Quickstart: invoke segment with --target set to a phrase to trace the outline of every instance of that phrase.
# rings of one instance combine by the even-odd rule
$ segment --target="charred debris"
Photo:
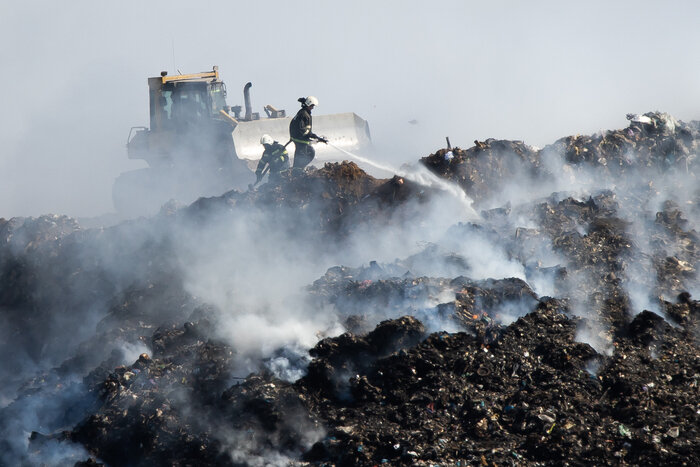
[[[238,374],[237,346],[216,330],[222,310],[186,289],[179,239],[166,233],[185,225],[205,230],[244,210],[271,213],[275,226],[311,249],[339,249],[360,228],[372,231],[394,225],[409,229],[442,193],[405,177],[374,179],[353,163],[338,163],[284,176],[279,183],[198,201],[189,206],[165,206],[159,215],[102,229],[85,229],[66,216],[0,219],[0,307],[3,355],[0,460],[2,465],[350,465],[700,465],[700,303],[691,295],[698,290],[698,238],[693,219],[698,219],[697,158],[700,127],[658,112],[629,116],[629,127],[594,135],[565,137],[540,150],[518,141],[485,140],[468,149],[442,149],[419,161],[442,178],[455,182],[473,199],[480,218],[464,220],[457,211],[444,239],[393,262],[368,261],[361,266],[328,265],[327,272],[305,288],[306,307],[336,316],[343,327],[300,355],[279,347],[250,374]],[[505,260],[519,268],[519,277],[478,274],[480,257],[468,254],[485,238],[505,253]],[[300,369],[299,377],[283,378],[273,365],[276,356]],[[309,227],[305,236],[293,236],[297,218]],[[685,186],[682,197],[672,195],[668,185]],[[507,197],[516,187],[532,194]]]

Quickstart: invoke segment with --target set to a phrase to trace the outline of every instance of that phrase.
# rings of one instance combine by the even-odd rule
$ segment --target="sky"
[[[475,139],[516,139],[541,147],[563,136],[626,127],[625,114],[662,110],[684,121],[700,119],[700,27],[700,3],[689,1],[529,1],[328,1],[132,1],[111,2],[79,0],[66,2],[30,1],[0,3],[0,83],[4,92],[0,114],[0,217],[35,216],[51,213],[84,218],[112,213],[111,186],[119,173],[145,166],[143,162],[127,159],[125,145],[130,127],[148,125],[147,78],[167,69],[170,74],[206,71],[216,64],[227,86],[229,105],[242,104],[242,87],[250,80],[254,112],[267,103],[294,113],[299,96],[316,95],[320,102],[315,114],[353,111],[368,121],[376,150],[372,157],[391,164],[411,163],[444,147],[448,135],[453,146],[470,147]]]

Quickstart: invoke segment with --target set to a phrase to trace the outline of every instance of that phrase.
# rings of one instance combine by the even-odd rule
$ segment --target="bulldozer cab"
[[[150,129],[155,132],[172,130],[181,131],[192,125],[198,125],[218,116],[226,106],[225,96],[226,92],[224,83],[218,79],[218,70],[214,69],[212,72],[200,73],[192,75],[182,75],[170,77],[166,75],[156,78],[149,78],[150,100]]]
[[[167,76],[167,72],[161,72],[161,76],[148,78],[150,128],[133,127],[127,140],[128,157],[132,159],[144,159],[150,167],[177,164],[205,152],[210,154],[215,148],[219,166],[223,164],[225,159],[233,157],[234,149],[231,139],[231,121],[222,120],[221,114],[227,109],[225,84],[220,80],[217,66],[210,71],[192,74]]]

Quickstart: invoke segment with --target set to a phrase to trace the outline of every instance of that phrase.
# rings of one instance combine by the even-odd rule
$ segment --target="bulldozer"
[[[122,173],[115,181],[112,194],[115,208],[119,213],[133,215],[153,214],[165,203],[172,199],[185,205],[203,196],[217,196],[233,189],[244,190],[255,180],[253,171],[264,150],[259,141],[263,133],[282,143],[288,142],[290,117],[284,111],[267,104],[263,109],[265,116],[253,111],[250,96],[251,82],[247,83],[243,88],[244,107],[226,105],[227,89],[219,74],[218,67],[214,66],[211,71],[170,76],[164,71],[157,77],[148,78],[150,126],[131,127],[126,143],[128,159],[143,159],[149,167]],[[351,112],[314,116],[314,132],[325,137],[331,143],[316,145],[317,160],[333,160],[343,157],[338,148],[348,151],[363,149],[371,144],[368,122]]]

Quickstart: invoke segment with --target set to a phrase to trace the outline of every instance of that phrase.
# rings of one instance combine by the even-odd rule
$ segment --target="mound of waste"
[[[166,205],[154,218],[133,220],[110,227],[87,229],[66,216],[0,219],[0,348],[7,357],[0,371],[0,465],[339,465],[610,465],[700,465],[700,323],[699,278],[697,153],[700,126],[655,112],[628,116],[629,127],[594,135],[565,137],[540,150],[517,141],[478,140],[471,149],[445,148],[420,160],[433,173],[462,187],[480,213],[469,216],[442,186],[409,174],[376,180],[350,161],[284,173],[279,181],[245,192],[233,191],[186,206]]]
[[[297,383],[313,413],[330,427],[326,437],[305,454],[305,459],[346,465],[401,464],[495,465],[518,463],[560,463],[568,461],[584,464],[627,462],[641,465],[652,459],[682,459],[692,465],[697,458],[697,356],[683,336],[651,313],[638,315],[618,341],[617,357],[604,360],[589,345],[574,341],[577,323],[566,317],[560,304],[552,300],[538,303],[536,309],[509,326],[492,331],[488,341],[465,332],[431,334],[418,345],[386,356],[372,351],[372,332],[364,339],[345,334],[331,343],[321,342],[311,353],[318,356],[309,367],[309,374]],[[662,351],[651,357],[646,338],[665,342]],[[404,336],[419,325],[411,317],[399,320]]]
[[[565,137],[542,149],[530,146],[521,141],[496,140],[474,141],[475,145],[468,149],[443,149],[420,160],[430,169],[460,185],[477,203],[492,196],[517,179],[531,177],[542,183],[555,177],[566,183],[586,172],[597,178],[623,177],[643,169],[654,169],[663,171],[675,168],[687,173],[696,173],[698,145],[700,140],[700,122],[682,123],[666,113],[650,112],[643,115],[627,114],[630,124],[627,128],[603,132],[593,135],[578,135]]]

